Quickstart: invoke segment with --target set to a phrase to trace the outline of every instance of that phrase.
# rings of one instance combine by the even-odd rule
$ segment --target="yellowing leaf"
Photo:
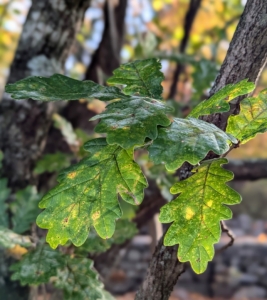
[[[225,184],[233,178],[233,173],[222,168],[221,165],[227,163],[227,159],[222,158],[205,162],[193,170],[193,175],[187,179],[176,184],[171,189],[171,193],[176,194],[181,194],[174,200],[162,207],[160,213],[160,221],[163,223],[172,223],[164,238],[164,245],[168,247],[179,243],[178,254],[178,259],[182,262],[190,261],[192,267],[195,272],[199,274],[206,270],[208,262],[211,261],[214,255],[214,249],[213,245],[218,242],[221,234],[220,221],[230,219],[232,215],[231,210],[223,204],[231,205],[239,203],[241,199],[240,195]]]
[[[200,116],[229,111],[230,107],[229,102],[239,96],[246,95],[254,90],[255,86],[253,82],[250,82],[246,79],[234,84],[229,84],[224,87],[216,93],[209,99],[202,102],[193,109],[189,115],[191,117],[197,118]]]
[[[18,260],[20,260],[24,254],[25,254],[29,251],[26,248],[22,247],[19,245],[15,245],[15,246],[7,250],[8,255],[9,255]]]
[[[264,90],[256,97],[247,98],[241,101],[240,107],[240,111],[239,115],[234,116],[230,116],[228,120],[227,132],[234,136],[243,144],[253,138],[259,133],[263,133],[267,131],[267,90]]]
[[[143,190],[147,185],[146,180],[140,168],[133,160],[133,150],[123,150],[119,145],[107,145],[106,140],[102,138],[89,141],[85,145],[85,149],[90,152],[89,156],[60,174],[58,178],[59,184],[44,196],[40,204],[40,208],[47,208],[37,217],[37,224],[42,228],[50,229],[47,235],[47,241],[53,249],[60,244],[64,245],[69,239],[77,246],[82,245],[87,238],[91,226],[94,226],[98,234],[103,238],[109,238],[113,235],[115,228],[115,220],[121,217],[121,211],[117,197],[118,193],[126,201],[136,206],[141,203],[144,195]]]

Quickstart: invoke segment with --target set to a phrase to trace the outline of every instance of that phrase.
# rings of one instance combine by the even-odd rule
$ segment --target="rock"
[[[243,229],[239,228],[231,228],[231,230],[234,234],[235,238],[242,237],[246,234],[245,233]]]
[[[218,262],[218,264],[216,261],[215,266],[215,273],[217,274],[221,274],[219,275],[223,274],[227,274],[228,270],[227,266],[226,266],[223,264]]]
[[[245,234],[249,234],[251,233],[252,221],[250,216],[246,214],[241,214],[238,216],[238,220],[240,223],[240,229],[244,230]]]
[[[254,222],[252,229],[252,233],[254,236],[258,236],[262,233],[263,233],[265,229],[265,225],[264,221],[260,220],[258,220]]]
[[[173,299],[176,299],[178,298],[180,300],[188,300],[189,298],[189,292],[186,290],[182,288],[178,288],[174,290],[172,294],[173,297],[177,297]]]
[[[236,292],[233,297],[233,298],[237,300],[241,299],[240,300],[253,298],[254,299],[262,299],[267,296],[266,291],[264,288],[257,286],[252,286],[250,287],[243,287]]]
[[[129,260],[134,261],[140,261],[141,259],[141,255],[140,251],[138,251],[134,249],[133,249],[129,251],[128,256]]]
[[[262,276],[266,277],[267,273],[267,269],[264,267],[256,263],[253,263],[249,265],[248,268],[247,272],[250,274],[253,274],[259,277],[263,277]]]
[[[242,284],[253,284],[257,283],[258,279],[259,278],[255,275],[247,273],[242,273],[239,279],[239,282]]]

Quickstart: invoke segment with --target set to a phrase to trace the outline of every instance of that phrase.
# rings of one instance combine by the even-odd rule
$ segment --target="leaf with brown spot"
[[[133,150],[125,150],[117,145],[108,145],[103,137],[87,142],[84,147],[86,151],[90,152],[89,156],[61,173],[58,178],[59,184],[44,196],[39,206],[46,209],[37,217],[37,222],[38,226],[45,229],[49,229],[47,236],[47,241],[52,248],[56,248],[59,244],[64,245],[68,240],[72,241],[74,245],[79,246],[83,244],[87,238],[91,226],[93,225],[100,237],[105,239],[111,237],[115,230],[115,222],[122,214],[118,199],[118,193],[127,202],[133,205],[138,205],[142,202],[144,195],[144,189],[147,185],[146,180],[140,168],[133,160]],[[67,218],[68,222],[64,222]]]
[[[240,108],[240,112],[237,116],[229,116],[227,129],[226,131],[234,136],[243,144],[244,144],[257,135],[257,134],[267,132],[267,90],[263,90],[257,97],[253,97],[247,98],[241,101]]]

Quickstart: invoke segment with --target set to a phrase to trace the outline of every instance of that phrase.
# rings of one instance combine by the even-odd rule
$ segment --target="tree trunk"
[[[267,54],[267,1],[263,0],[248,0],[243,14],[242,15],[234,36],[219,74],[212,89],[212,93],[217,91],[226,84],[231,83],[235,83],[245,78],[249,78],[252,81],[256,82],[266,62]],[[158,244],[149,267],[147,276],[136,296],[135,300],[167,300],[176,282],[183,270],[182,264],[178,260],[176,252],[176,247],[164,247],[161,239]],[[204,119],[225,130],[228,114],[216,114]],[[190,166],[182,167],[181,174],[185,175],[183,179],[190,176]],[[231,108],[231,113],[238,113],[238,103]],[[174,253],[176,257],[175,263],[172,258]]]
[[[267,55],[267,2],[263,0],[248,0],[241,18],[232,40],[225,59],[222,65],[219,73],[211,90],[211,96],[224,86],[231,83],[236,83],[246,78],[253,82],[257,83],[259,77],[266,63]],[[202,118],[206,121],[214,124],[225,131],[229,115],[239,113],[239,103],[245,96],[239,98],[231,106],[230,112],[212,115]]]
[[[225,168],[233,172],[235,176],[234,179],[236,181],[245,180],[249,180],[254,181],[252,180],[266,179],[267,177],[267,160],[265,159],[260,159],[256,158],[258,159],[247,159],[241,160],[231,159],[227,165],[226,164]]]
[[[34,0],[23,29],[14,60],[12,64],[8,82],[11,83],[31,75],[45,76],[49,76],[55,73],[62,73],[64,69],[64,64],[68,54],[71,45],[75,37],[77,30],[83,19],[84,13],[90,4],[90,0],[48,0],[46,1]],[[36,179],[32,172],[35,162],[40,156],[44,147],[47,134],[51,121],[51,114],[57,108],[54,103],[44,103],[30,100],[26,101],[13,101],[5,94],[0,106],[0,148],[4,152],[3,175],[8,178],[10,187],[15,191],[24,187],[30,184],[36,184]]]
[[[185,17],[184,26],[184,33],[183,38],[179,47],[179,52],[180,54],[184,54],[186,50],[187,45],[189,41],[190,35],[191,30],[198,11],[201,5],[202,0],[190,0],[190,2],[188,10]],[[179,81],[179,78],[184,69],[184,65],[179,62],[176,67],[173,77],[168,98],[172,100],[175,96],[177,91],[177,85]]]
[[[127,4],[127,0],[119,0],[117,6],[115,7],[111,0],[107,0],[105,4],[104,11],[104,17],[105,25],[103,34],[102,39],[98,48],[92,57],[92,61],[86,72],[85,78],[103,84],[104,82],[102,77],[107,76],[111,76],[114,69],[118,68],[120,64],[120,53],[123,42],[124,36],[124,22]]]
[[[181,274],[184,272],[184,264],[180,262],[177,258],[177,246],[171,247],[165,247],[163,244],[163,236],[159,241],[151,260],[145,281],[142,284],[136,295],[135,300],[168,300],[173,288]]]
[[[100,84],[105,84],[106,79],[111,76],[113,71],[120,66],[120,52],[123,44],[125,23],[124,21],[127,7],[127,0],[121,0],[112,3],[112,0],[106,0],[104,8],[104,19],[105,25],[101,41],[97,49],[93,55],[90,65],[89,65],[85,74],[85,80],[91,80]],[[74,127],[80,128],[88,132],[93,131],[93,123],[87,121],[93,116],[91,111],[86,108],[87,103],[81,103],[77,101],[70,101],[61,114],[72,123]]]

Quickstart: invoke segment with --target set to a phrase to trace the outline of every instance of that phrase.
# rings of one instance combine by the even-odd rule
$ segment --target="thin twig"
[[[234,149],[238,148],[240,145],[240,143],[239,140],[237,144],[232,144],[227,152],[220,156],[223,158],[226,157],[229,153],[230,152]]]
[[[230,241],[225,245],[216,251],[216,255],[224,251],[228,248],[232,246],[234,244],[235,238],[233,233],[227,226],[224,222],[225,221],[221,221],[221,224],[222,232],[225,232],[230,239]]]

